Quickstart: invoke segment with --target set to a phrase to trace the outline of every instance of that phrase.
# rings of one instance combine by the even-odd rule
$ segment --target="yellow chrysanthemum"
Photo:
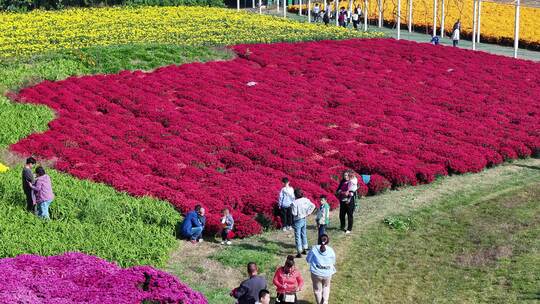
[[[8,171],[9,169],[10,168],[6,166],[1,163],[0,164],[0,173],[4,173]]]
[[[332,27],[324,27],[319,25],[295,22],[281,18],[219,8],[183,7],[112,7],[110,8],[95,8],[71,9],[59,11],[34,11],[25,14],[15,13],[0,13],[0,57],[24,56],[52,50],[136,43],[158,43],[188,45],[229,45],[244,43],[330,39],[341,39],[359,37],[382,37],[381,33],[365,33]]]

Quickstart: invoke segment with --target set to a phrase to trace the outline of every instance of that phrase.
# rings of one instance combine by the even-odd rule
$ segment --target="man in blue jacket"
[[[190,240],[193,243],[202,242],[202,235],[204,228],[206,219],[204,213],[205,215],[205,210],[200,205],[196,205],[193,211],[190,211],[186,216],[182,224],[181,232],[183,237]]]

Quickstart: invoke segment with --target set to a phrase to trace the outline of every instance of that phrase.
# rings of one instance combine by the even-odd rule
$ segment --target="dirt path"
[[[446,196],[474,191],[482,191],[486,193],[486,199],[500,184],[507,183],[525,184],[540,180],[540,159],[526,159],[503,165],[475,174],[468,174],[443,178],[431,184],[406,188],[363,199],[361,203],[360,211],[355,214],[355,227],[353,235],[346,235],[337,229],[339,223],[337,210],[331,213],[331,227],[329,231],[331,238],[331,245],[335,250],[338,257],[338,266],[355,234],[361,233],[366,227],[383,219],[388,215],[408,212],[412,210],[428,206]],[[228,290],[234,288],[245,276],[243,268],[237,269],[225,266],[218,262],[211,259],[211,255],[222,247],[219,243],[206,242],[198,245],[182,243],[180,248],[172,253],[167,270],[178,275],[183,280],[206,293],[222,293],[222,297],[214,297],[213,303],[232,303],[231,299],[227,297]],[[295,253],[293,232],[272,231],[256,237],[236,241],[234,246],[248,245],[254,248],[263,243],[270,242],[277,244],[281,248],[278,254],[283,261],[287,254]],[[304,290],[299,294],[300,303],[313,303],[313,297],[308,266],[303,258],[296,261],[306,282]],[[316,235],[313,217],[308,228],[308,234],[310,245],[314,244]],[[270,281],[273,275],[269,273],[267,277]]]

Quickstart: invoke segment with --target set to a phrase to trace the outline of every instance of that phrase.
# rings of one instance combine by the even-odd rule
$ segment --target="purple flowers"
[[[192,290],[171,275],[147,266],[139,266],[123,269],[114,264],[93,256],[89,256],[81,253],[68,253],[58,256],[44,257],[32,255],[21,255],[15,258],[0,259],[0,276],[2,280],[2,288],[0,288],[0,303],[20,303],[45,304],[84,303],[117,304],[140,303],[146,300],[157,303],[206,304],[206,300],[202,294]]]

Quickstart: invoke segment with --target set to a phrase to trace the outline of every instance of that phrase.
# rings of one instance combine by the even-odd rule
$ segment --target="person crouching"
[[[188,212],[182,224],[182,228],[181,233],[183,237],[189,240],[193,243],[201,242],[203,241],[202,236],[206,222],[205,211],[200,205],[196,205],[193,211]]]

